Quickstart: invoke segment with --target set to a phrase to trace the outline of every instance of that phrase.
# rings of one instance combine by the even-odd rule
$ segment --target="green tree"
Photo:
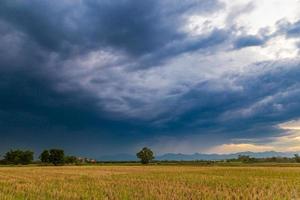
[[[136,154],[137,158],[139,158],[140,159],[142,164],[148,164],[150,161],[154,159],[154,155],[151,149],[150,149],[146,147],[143,148],[143,149]]]
[[[72,164],[79,162],[78,161],[77,157],[73,156],[65,156],[65,160],[64,158],[65,162],[65,163]]]
[[[239,155],[238,158],[239,161],[244,162],[246,163],[251,161],[251,160],[250,156],[246,155]]]
[[[20,150],[9,150],[11,151],[7,152],[6,153],[4,156],[4,161],[8,164],[19,164],[20,160],[21,152]]]
[[[298,154],[294,154],[294,159],[296,162],[300,162],[300,156]]]
[[[31,151],[26,150],[28,151],[23,151],[20,157],[20,163],[24,165],[32,163],[33,159],[33,157],[34,153]]]
[[[55,166],[59,165],[63,165],[64,163],[64,150],[58,149],[52,149],[48,152],[50,153],[49,158],[49,162],[54,164]]]
[[[33,152],[31,151],[13,150],[11,150],[4,155],[4,159],[5,163],[10,164],[25,164],[23,165],[30,164],[33,160]]]
[[[40,155],[39,157],[41,161],[41,162],[46,163],[50,163],[50,155],[48,150],[44,150]]]

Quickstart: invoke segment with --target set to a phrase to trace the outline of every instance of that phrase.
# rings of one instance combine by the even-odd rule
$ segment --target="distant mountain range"
[[[296,152],[278,152],[274,151],[258,152],[252,152],[248,151],[246,152],[241,152],[229,154],[206,154],[196,153],[192,154],[170,153],[165,154],[156,156],[154,160],[160,160],[160,161],[164,160],[173,161],[184,161],[203,160],[221,160],[237,158],[240,155],[245,155],[256,158],[280,157],[293,157],[295,153]],[[136,161],[138,160],[135,155],[127,154],[116,154],[114,155],[108,155],[99,157],[97,160],[102,161]]]

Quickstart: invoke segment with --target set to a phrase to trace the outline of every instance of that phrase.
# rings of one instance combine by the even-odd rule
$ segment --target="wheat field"
[[[96,200],[100,199],[115,200],[124,200],[129,199],[138,200],[163,199],[161,200],[200,199],[269,199],[296,199],[300,198],[300,167],[225,167],[215,166],[211,167],[195,166],[75,166],[53,167],[0,167],[0,200],[46,200],[50,199],[59,200]]]

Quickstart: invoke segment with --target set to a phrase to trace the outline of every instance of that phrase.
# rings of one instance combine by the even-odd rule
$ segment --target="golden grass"
[[[73,167],[68,166],[64,167],[0,167],[0,200],[45,200],[49,199],[62,200],[82,200],[88,199],[92,200],[105,199],[111,200],[118,199],[124,200],[129,199],[143,200],[158,199],[168,200],[193,199],[268,199],[295,199],[300,198],[300,167],[227,167],[175,166],[75,166]]]

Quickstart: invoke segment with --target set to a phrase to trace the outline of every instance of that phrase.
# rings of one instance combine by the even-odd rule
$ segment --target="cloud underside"
[[[84,148],[86,153],[97,152],[131,152],[144,145],[149,145],[156,148],[158,152],[191,152],[195,151],[228,152],[239,150],[283,150],[287,145],[291,149],[297,149],[297,143],[292,142],[297,137],[296,132],[281,124],[300,118],[300,64],[299,55],[300,33],[300,17],[297,11],[298,5],[297,1],[289,0],[284,6],[284,10],[278,14],[279,5],[267,0],[264,5],[257,1],[242,2],[238,1],[151,1],[126,0],[119,2],[90,0],[86,1],[28,1],[0,1],[0,130],[2,150],[11,146],[32,147],[38,149],[53,145],[67,146],[72,153]],[[270,6],[270,15],[258,21],[266,5]]]

